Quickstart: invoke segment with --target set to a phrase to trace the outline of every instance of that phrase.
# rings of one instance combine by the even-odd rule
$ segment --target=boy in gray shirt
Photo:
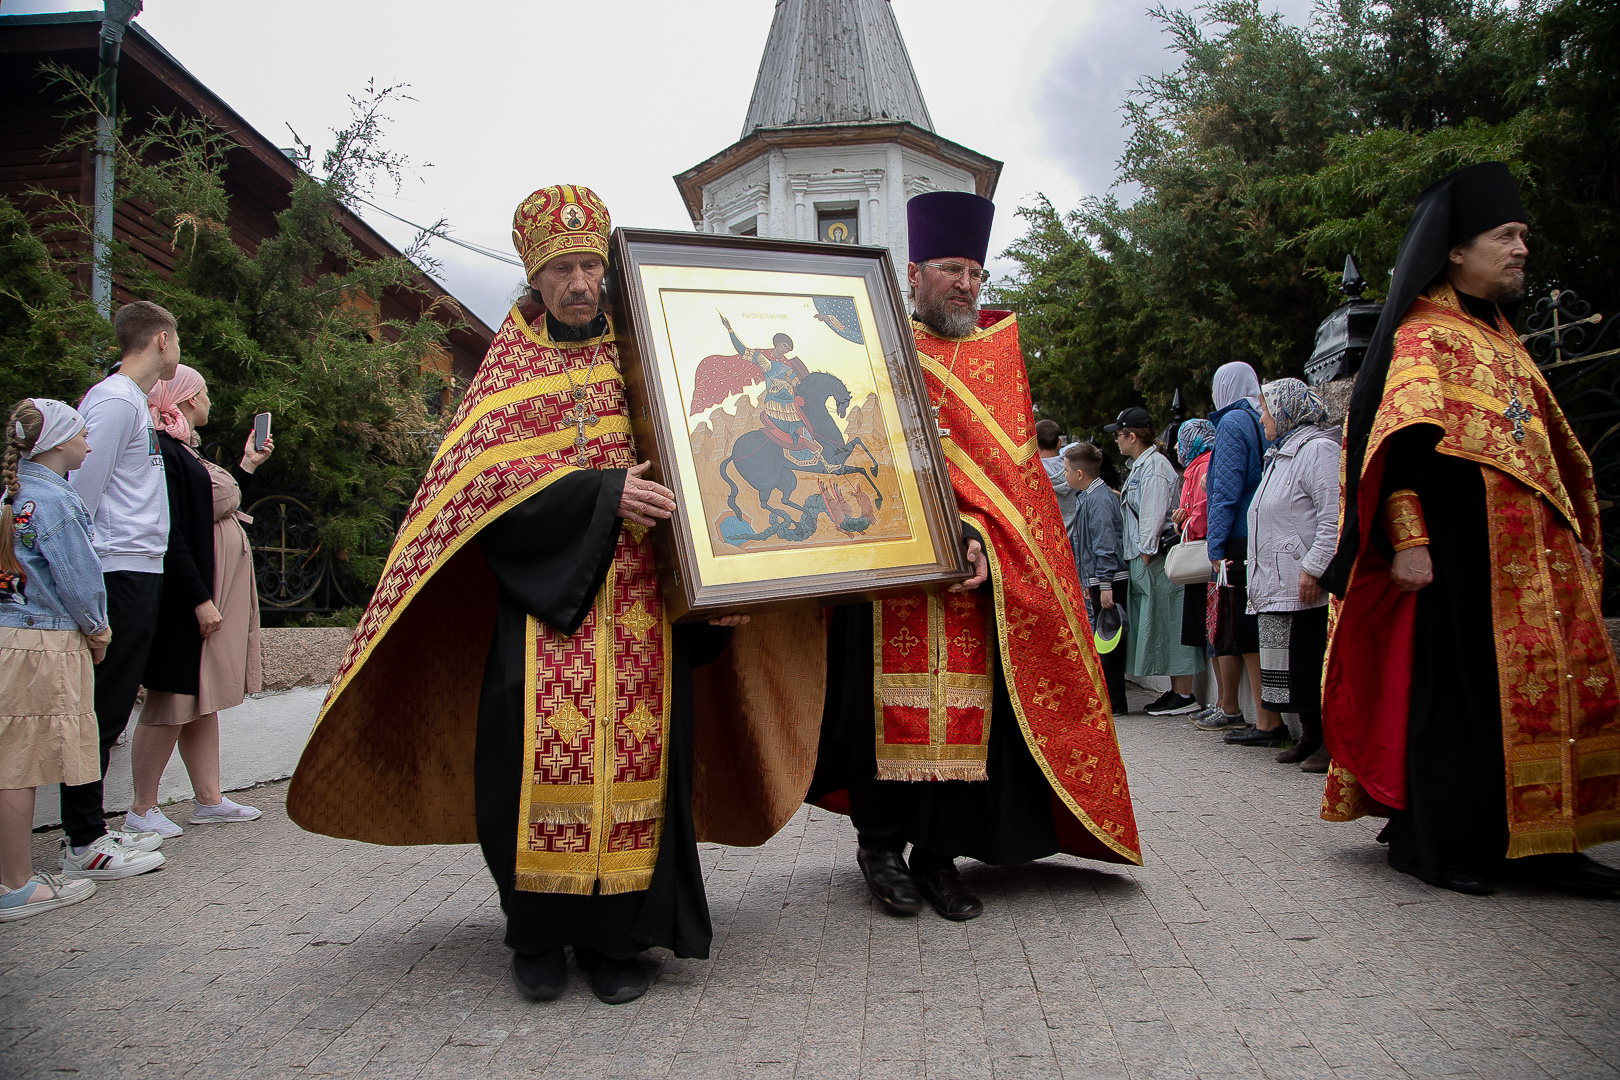
[[[120,368],[89,390],[79,406],[92,453],[69,480],[93,518],[93,545],[102,565],[112,638],[95,676],[94,703],[99,727],[101,772],[105,776],[111,749],[127,725],[151,647],[162,591],[162,570],[169,532],[169,514],[163,464],[147,407],[147,394],[158,381],[172,377],[181,357],[175,318],[158,304],[140,301],[123,306],[112,321],[121,353]],[[103,818],[103,783],[99,781],[60,788],[65,837],[58,860],[64,877],[103,880],[133,876],[164,864],[156,833],[107,832]]]

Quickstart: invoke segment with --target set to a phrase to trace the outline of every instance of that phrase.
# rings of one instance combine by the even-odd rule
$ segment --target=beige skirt
[[[98,725],[93,709],[94,667],[85,636],[80,631],[0,627],[0,789],[30,788],[52,783],[85,784],[100,778]]]

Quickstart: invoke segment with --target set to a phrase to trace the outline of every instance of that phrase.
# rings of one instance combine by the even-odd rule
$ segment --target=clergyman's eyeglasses
[[[989,278],[989,270],[969,267],[963,264],[950,263],[946,264],[927,262],[921,265],[931,267],[949,278],[956,278],[961,276],[965,273],[972,284],[977,285],[981,284]]]

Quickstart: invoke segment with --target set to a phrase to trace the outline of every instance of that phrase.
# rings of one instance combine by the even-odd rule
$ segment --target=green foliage
[[[1265,377],[1301,374],[1318,323],[1340,299],[1336,291],[1344,255],[1354,254],[1375,295],[1381,292],[1416,196],[1428,183],[1454,168],[1484,160],[1507,160],[1517,176],[1535,234],[1530,269],[1536,293],[1557,280],[1608,313],[1620,306],[1620,5],[1589,0],[1337,0],[1321,0],[1309,28],[1292,27],[1251,0],[1226,0],[1189,12],[1154,9],[1182,61],[1169,75],[1144,80],[1124,106],[1131,135],[1120,165],[1121,180],[1141,193],[1132,202],[1097,196],[1062,215],[1043,199],[1021,210],[1029,229],[1006,253],[1019,270],[993,299],[1019,312],[1037,408],[1078,435],[1095,431],[1126,404],[1144,403],[1161,418],[1178,386],[1194,412],[1202,411],[1214,368],[1230,360],[1247,360]]]
[[[47,246],[35,236],[25,215],[8,200],[0,199],[0,358],[0,411],[6,411],[21,397],[48,397],[75,403],[97,377],[97,361],[103,359],[95,343],[112,341],[111,327],[84,297],[76,294],[67,275],[55,263]]]
[[[425,232],[403,257],[366,260],[343,229],[344,210],[382,174],[396,183],[409,163],[381,146],[381,107],[401,89],[372,87],[355,104],[354,122],[337,135],[319,178],[300,170],[274,232],[250,252],[238,246],[227,225],[229,198],[225,180],[232,140],[194,118],[160,117],[129,138],[120,130],[116,162],[120,199],[131,201],[166,231],[175,261],[173,275],[162,275],[144,258],[120,245],[111,256],[117,278],[131,293],[166,306],[178,319],[184,360],[206,376],[213,405],[204,443],[217,441],[228,460],[239,456],[256,411],[273,412],[276,453],[258,474],[270,487],[302,494],[316,510],[320,543],[363,590],[376,582],[395,525],[390,513],[408,503],[443,432],[443,418],[432,411],[444,378],[422,368],[446,343],[447,326],[434,319],[378,321],[375,300],[388,290],[415,289],[427,260],[423,248],[440,227]],[[14,320],[0,298],[0,334],[45,342],[7,374],[7,385],[60,386],[71,401],[91,381],[88,342],[110,336],[103,321],[93,334],[65,269],[41,257],[43,246],[11,223],[21,216],[8,207],[0,228],[13,234],[0,250],[0,283],[17,279]],[[81,105],[91,92],[81,77],[66,69],[54,72]],[[60,202],[58,209],[84,235],[83,208]]]

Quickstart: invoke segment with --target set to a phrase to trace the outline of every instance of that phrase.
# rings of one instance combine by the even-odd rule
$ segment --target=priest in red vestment
[[[977,308],[993,213],[991,201],[971,193],[934,191],[907,203],[916,350],[935,411],[973,577],[948,592],[914,594],[829,610],[827,686],[820,750],[809,800],[850,814],[858,834],[858,862],[874,896],[892,912],[915,915],[927,900],[946,919],[969,920],[983,911],[956,871],[956,856],[1003,866],[1062,852],[1111,862],[1140,864],[1140,846],[1106,690],[1057,499],[1037,455],[1035,424],[1014,314]]]
[[[699,736],[725,752],[708,754],[697,790],[712,839],[759,844],[789,818],[810,777],[791,733],[814,728],[819,696],[793,716],[794,694],[776,692],[778,677],[819,692],[820,657],[803,645],[819,614],[770,616],[749,626],[670,625],[663,605],[648,532],[670,516],[674,499],[637,464],[614,330],[601,307],[610,225],[607,209],[589,188],[563,185],[538,189],[516,210],[513,239],[529,276],[529,296],[514,306],[488,350],[412,503],[305,749],[288,794],[289,816],[310,831],[381,844],[479,843],[499,892],[516,987],[535,1001],[555,998],[567,985],[567,945],[602,1002],[633,1001],[650,985],[636,954],[659,945],[681,956],[706,957],[712,933],[696,846],[705,818],[694,819],[694,743]],[[722,652],[729,657],[705,699],[712,715],[700,736],[693,706],[692,672]]]
[[[1620,891],[1620,872],[1579,854],[1581,849],[1620,838],[1620,675],[1600,611],[1600,526],[1591,466],[1543,377],[1511,329],[1508,314],[1525,295],[1526,217],[1506,165],[1485,162],[1447,175],[1421,194],[1398,256],[1388,300],[1358,376],[1347,419],[1340,549],[1321,580],[1336,596],[1323,693],[1324,737],[1333,759],[1320,813],[1329,821],[1381,814],[1390,866],[1434,885],[1471,894],[1490,893],[1501,879],[1525,880],[1581,893]]]

